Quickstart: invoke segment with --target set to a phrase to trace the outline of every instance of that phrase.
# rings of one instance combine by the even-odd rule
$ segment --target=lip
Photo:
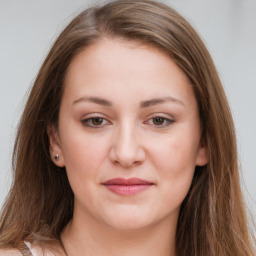
[[[131,178],[127,179],[121,178],[116,178],[107,181],[101,184],[103,185],[109,190],[119,195],[126,196],[130,196],[135,195],[150,188],[155,183],[137,178]]]

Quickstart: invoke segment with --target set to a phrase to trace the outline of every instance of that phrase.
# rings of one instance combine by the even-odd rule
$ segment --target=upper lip
[[[127,185],[125,186],[132,185],[153,185],[153,183],[149,181],[144,180],[137,178],[131,178],[127,179],[123,178],[116,178],[108,180],[104,182],[103,181],[103,185]]]

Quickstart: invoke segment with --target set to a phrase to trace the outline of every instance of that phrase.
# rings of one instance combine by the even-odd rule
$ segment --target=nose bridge
[[[140,143],[138,139],[138,130],[134,122],[128,121],[129,120],[124,120],[116,129],[113,141],[112,152],[112,159],[116,162],[117,162],[123,166],[130,166],[143,160],[144,153],[142,151]]]
[[[115,145],[116,144],[117,153],[124,155],[130,155],[136,151],[136,146],[137,142],[136,135],[136,127],[132,124],[128,122],[125,122],[119,126],[117,132],[115,140],[116,141]]]

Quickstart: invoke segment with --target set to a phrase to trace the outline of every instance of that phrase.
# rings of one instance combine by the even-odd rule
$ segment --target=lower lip
[[[140,185],[105,185],[106,188],[115,193],[119,195],[128,196],[136,195],[137,194],[141,192],[146,190],[152,186],[151,184],[144,184]]]

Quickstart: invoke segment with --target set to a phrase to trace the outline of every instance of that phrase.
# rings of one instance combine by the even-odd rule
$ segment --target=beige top
[[[33,256],[39,256],[36,251],[36,250],[32,248],[31,244],[28,242],[24,241],[24,242],[29,249],[32,255]]]
[[[24,242],[25,244],[28,248],[31,254],[31,255],[28,256],[61,256],[61,255],[63,256],[63,253],[59,252],[52,252],[49,250],[44,250],[38,246],[32,246],[29,242],[25,241]]]

